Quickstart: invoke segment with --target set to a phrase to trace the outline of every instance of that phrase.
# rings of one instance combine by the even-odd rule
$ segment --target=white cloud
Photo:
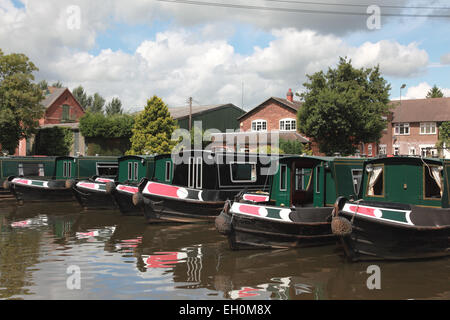
[[[448,53],[443,55],[442,55],[440,59],[441,64],[448,65],[450,64],[450,53]]]
[[[426,82],[422,82],[418,84],[419,85],[409,87],[406,92],[407,93],[402,93],[402,97],[401,98],[402,100],[415,99],[422,99],[426,98],[427,93],[429,92],[434,84],[432,85]],[[450,88],[439,88],[444,94],[445,97],[450,97]],[[393,100],[397,100],[401,97],[396,97],[398,98],[393,98]]]

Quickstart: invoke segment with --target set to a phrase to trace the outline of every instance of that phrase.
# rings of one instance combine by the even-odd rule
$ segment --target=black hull
[[[58,188],[43,188],[31,186],[22,185],[18,184],[13,184],[11,187],[11,191],[19,202],[76,202],[76,199],[71,189],[68,189],[64,187]]]
[[[425,227],[403,226],[374,221],[369,218],[355,217],[353,222],[351,234],[341,237],[341,242],[347,257],[350,261],[394,260],[404,260],[434,258],[446,256],[450,255],[450,227]],[[342,212],[340,215],[351,221],[352,215]]]
[[[112,196],[103,191],[99,191],[89,190],[82,188],[77,188],[75,185],[73,188],[73,193],[75,197],[81,206],[86,210],[113,210],[118,208]]]
[[[133,203],[132,198],[133,194],[127,192],[123,192],[118,190],[114,190],[112,194],[115,204],[123,215],[132,216],[142,216],[143,214],[143,208],[139,206],[135,206]]]
[[[235,214],[231,215],[222,211],[216,221],[216,227],[219,232],[227,236],[230,248],[234,250],[253,249],[265,249],[294,248],[320,246],[335,243],[338,238],[332,234],[329,219],[327,219],[331,214],[332,208],[302,208],[297,210],[309,214],[316,214],[323,217],[323,222],[297,222],[277,221],[273,219],[264,219],[245,215]]]
[[[165,221],[189,223],[194,222],[199,222],[204,221],[209,222],[213,222],[215,218],[219,215],[224,205],[225,201],[209,201],[211,202],[203,201],[204,202],[199,201],[175,199],[168,199],[156,196],[145,195],[144,204],[144,214],[146,219],[149,223]]]

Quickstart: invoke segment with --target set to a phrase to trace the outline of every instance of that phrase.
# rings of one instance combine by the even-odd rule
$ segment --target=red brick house
[[[390,102],[396,106],[387,118],[388,122],[388,126],[379,142],[378,147],[377,154],[398,155],[409,155],[438,156],[439,154],[435,146],[438,141],[439,135],[439,127],[442,122],[450,121],[450,98],[432,98],[428,99],[422,99],[395,101]]]
[[[45,107],[44,115],[39,121],[41,128],[51,127],[56,125],[64,127],[70,127],[74,133],[74,146],[71,154],[75,154],[78,152],[84,155],[84,141],[80,134],[79,135],[78,122],[79,118],[85,114],[85,111],[72,94],[68,88],[49,87],[45,93],[45,97],[41,104]],[[19,146],[16,151],[15,155],[19,155],[24,156],[30,153],[32,146],[33,138],[27,140],[23,139],[19,142]]]
[[[253,152],[264,145],[272,145],[271,137],[266,133],[277,133],[280,139],[291,140],[297,140],[305,144],[310,144],[310,140],[306,137],[302,136],[297,130],[297,112],[303,103],[293,100],[293,93],[290,88],[285,98],[271,97],[260,104],[237,119],[240,123],[240,127],[239,132],[220,134],[224,145],[230,147],[226,140],[234,139],[233,148],[236,151],[248,151]],[[241,138],[245,135],[245,139]]]

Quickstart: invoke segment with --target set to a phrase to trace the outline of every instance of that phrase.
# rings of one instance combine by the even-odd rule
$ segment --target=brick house
[[[438,141],[439,135],[439,127],[443,121],[450,121],[450,98],[433,98],[429,99],[422,99],[395,101],[390,102],[396,106],[387,117],[388,125],[378,145],[378,154],[397,155],[409,155],[438,156],[439,154],[435,146]],[[449,154],[444,151],[444,155]]]
[[[293,93],[290,88],[286,95],[286,99],[277,97],[271,97],[266,100],[248,112],[237,118],[239,122],[239,129],[237,132],[221,134],[222,144],[229,146],[229,141],[234,140],[233,147],[234,151],[248,151],[253,152],[264,145],[272,145],[271,137],[266,133],[277,133],[280,139],[289,140],[297,140],[305,144],[310,144],[309,139],[297,132],[297,112],[303,103],[293,100]],[[215,135],[216,140],[219,135]]]
[[[43,117],[39,121],[40,128],[45,128],[55,126],[67,127],[71,128],[74,133],[74,145],[72,149],[71,155],[78,153],[84,155],[84,138],[80,135],[78,127],[78,121],[85,113],[85,111],[72,94],[68,88],[48,87],[44,99],[41,103],[44,106],[45,110]],[[24,156],[30,154],[33,142],[33,138],[27,139],[29,140],[23,139],[21,140],[15,154],[16,155]]]

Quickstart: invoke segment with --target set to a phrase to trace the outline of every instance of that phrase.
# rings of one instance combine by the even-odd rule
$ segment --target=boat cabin
[[[120,157],[118,160],[118,177],[117,175],[118,182],[122,183],[126,181],[133,183],[138,183],[142,178],[146,178],[150,180],[166,183],[171,183],[173,176],[173,165],[171,155],[167,154],[168,155],[132,155]]]
[[[18,156],[7,156],[5,157],[0,157],[0,179],[2,182],[11,176],[19,177],[52,177],[54,173],[55,163],[55,157],[39,156],[22,157]]]
[[[93,176],[112,177],[116,178],[118,171],[118,157],[110,156],[94,156],[80,157],[62,156],[55,159],[55,180],[68,179],[86,179]]]
[[[277,170],[271,179],[270,199],[276,206],[297,207],[319,207],[332,206],[339,195],[354,198],[358,195],[361,179],[364,159],[360,158],[339,158],[307,156],[287,156],[276,160],[277,166]]]
[[[448,182],[448,176],[450,173],[450,160],[432,158],[432,159],[416,157],[407,157],[395,156],[368,160],[365,164],[360,198],[369,201],[374,201],[404,203],[420,206],[425,206],[449,208]]]
[[[240,191],[244,189],[251,190],[268,190],[269,186],[269,169],[274,156],[248,153],[214,152],[205,150],[187,150],[177,154],[174,160],[174,175],[172,184],[193,189],[225,190],[230,191]]]

